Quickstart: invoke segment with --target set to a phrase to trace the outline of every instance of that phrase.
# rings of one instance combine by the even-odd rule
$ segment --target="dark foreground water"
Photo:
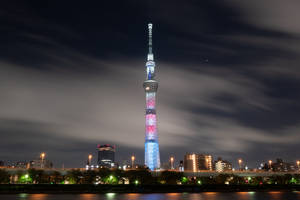
[[[300,192],[236,192],[230,193],[208,192],[202,193],[177,193],[155,194],[138,194],[134,193],[122,194],[109,193],[105,194],[22,194],[4,195],[0,195],[0,200],[300,200]]]

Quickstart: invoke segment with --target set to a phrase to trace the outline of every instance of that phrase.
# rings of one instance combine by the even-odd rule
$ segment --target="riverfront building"
[[[184,157],[184,171],[195,172],[197,172],[201,170],[212,171],[213,169],[212,160],[212,156],[210,155],[201,154],[191,153],[187,153]]]
[[[99,145],[97,146],[98,152],[98,164],[99,166],[104,167],[111,168],[115,166],[115,155],[116,147],[112,145],[106,144],[104,145]]]
[[[218,172],[231,171],[232,169],[232,164],[229,162],[225,160],[222,160],[222,158],[218,158],[218,160],[214,162],[215,166],[215,171]]]

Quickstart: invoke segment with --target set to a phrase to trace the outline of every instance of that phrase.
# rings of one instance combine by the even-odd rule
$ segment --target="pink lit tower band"
[[[155,105],[156,101],[156,94],[158,87],[158,83],[155,79],[155,66],[154,57],[152,51],[152,29],[153,25],[150,23],[148,26],[149,44],[148,42],[149,47],[149,51],[147,56],[146,69],[146,81],[142,84],[146,94],[146,112],[145,119],[146,117],[145,134],[145,165],[149,167],[149,169],[154,170],[160,168],[160,159],[158,139],[156,113]]]

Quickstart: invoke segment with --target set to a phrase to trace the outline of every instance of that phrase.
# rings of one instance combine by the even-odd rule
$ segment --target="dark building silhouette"
[[[25,161],[20,161],[16,162],[16,168],[29,168],[29,163]]]
[[[294,164],[292,163],[285,162],[281,159],[276,159],[276,162],[271,165],[272,170],[276,172],[286,172],[295,171],[296,168]]]
[[[15,162],[9,161],[3,162],[5,161],[0,161],[0,167],[9,168],[29,168],[29,163],[26,161],[19,161]]]
[[[41,160],[43,159],[38,159],[30,161],[28,165],[26,165],[26,167],[28,166],[28,168],[45,169],[49,169],[53,168],[53,163],[50,161],[45,159]],[[21,165],[19,166],[24,166],[24,165],[19,164]],[[24,167],[20,167],[22,168]]]
[[[297,168],[294,163],[284,162],[283,159],[278,158],[278,159],[275,160],[277,161],[272,163],[272,162],[261,164],[261,169],[266,171],[283,172],[292,172],[296,170]]]
[[[179,171],[183,172],[184,170],[184,164],[183,160],[180,160],[179,167]]]
[[[97,146],[98,152],[98,164],[100,167],[104,167],[111,168],[115,166],[115,150],[116,150],[115,146],[107,144],[103,145],[99,145]]]

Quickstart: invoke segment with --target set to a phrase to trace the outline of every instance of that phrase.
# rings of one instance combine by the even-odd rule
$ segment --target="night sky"
[[[0,160],[31,160],[37,158],[41,152],[46,152],[48,159],[54,161],[56,167],[83,167],[89,153],[93,153],[96,159],[96,144],[115,144],[117,148],[116,158],[121,164],[135,154],[138,162],[143,163],[144,157],[145,95],[142,84],[145,79],[145,65],[147,53],[147,23],[153,22],[153,48],[159,86],[157,97],[157,110],[160,150],[162,163],[166,162],[171,155],[175,156],[176,161],[182,160],[185,152],[210,153],[215,158],[220,156],[232,162],[236,167],[238,158],[242,158],[249,167],[257,167],[260,162],[278,158],[293,162],[299,158],[300,132],[300,11],[300,0],[259,0],[243,1],[239,0],[175,1],[168,0],[160,1],[38,1],[13,1],[1,2],[0,13]]]

